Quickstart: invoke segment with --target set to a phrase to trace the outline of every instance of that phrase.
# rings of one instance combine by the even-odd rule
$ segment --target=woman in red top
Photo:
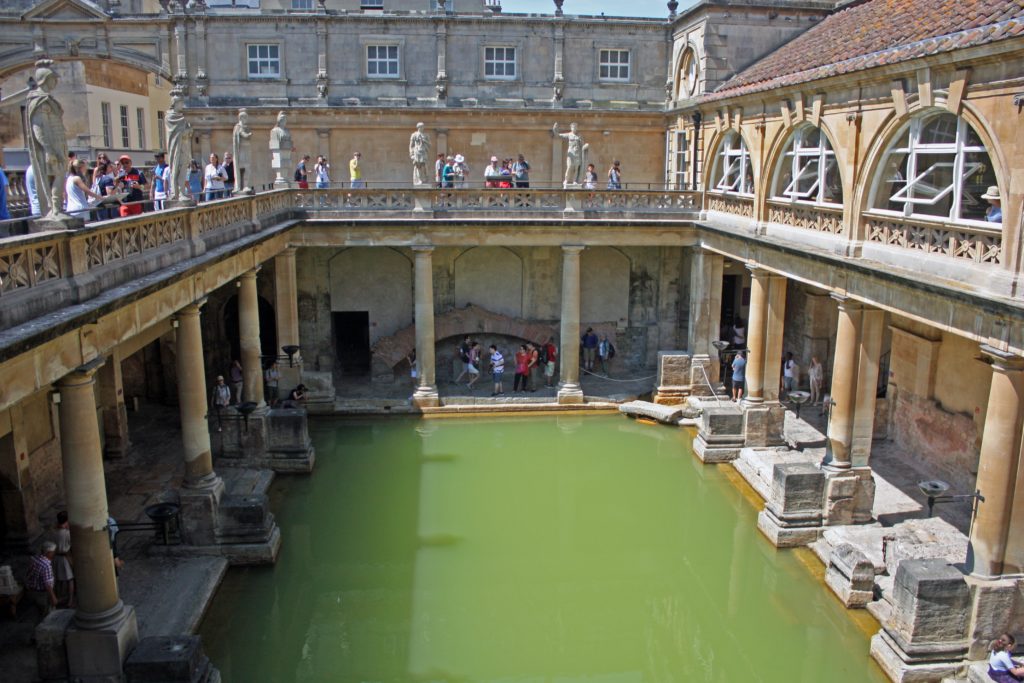
[[[519,349],[515,354],[515,365],[514,392],[521,390],[526,391],[528,382],[529,372],[528,366],[529,362],[529,354],[525,345],[520,345]]]

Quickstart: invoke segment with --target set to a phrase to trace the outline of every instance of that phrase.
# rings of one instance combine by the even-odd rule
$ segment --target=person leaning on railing
[[[82,218],[86,220],[91,220],[91,212],[95,202],[101,200],[102,196],[92,191],[86,183],[84,178],[87,167],[87,161],[80,159],[75,159],[70,165],[65,187],[66,203],[66,212],[73,216]]]

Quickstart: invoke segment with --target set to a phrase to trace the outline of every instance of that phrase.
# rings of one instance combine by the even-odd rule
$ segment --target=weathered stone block
[[[218,523],[218,507],[224,492],[224,483],[219,477],[212,486],[197,488],[182,487],[179,492],[181,529],[184,542],[190,545],[206,545],[216,542]]]
[[[971,595],[964,575],[944,559],[921,559],[903,561],[897,569],[892,598],[893,607],[889,622],[884,625],[884,632],[906,662],[948,661],[959,660],[967,651],[967,627],[971,606]]]
[[[66,680],[68,676],[68,663],[65,644],[66,633],[73,620],[75,610],[71,609],[54,610],[45,617],[35,630],[37,665],[39,678],[44,681],[55,680]]]
[[[767,505],[758,516],[758,528],[778,547],[789,547],[806,544],[817,540],[821,528],[824,487],[824,474],[811,463],[784,463],[774,465],[772,485]]]
[[[827,525],[845,525],[869,523],[873,517],[871,511],[874,499],[875,486],[870,467],[836,471],[828,471],[827,476],[825,516]]]
[[[677,424],[684,414],[684,406],[672,406],[660,405],[644,401],[630,401],[619,406],[619,411],[624,414],[631,417],[646,417],[655,420],[664,424],[669,424],[673,425]]]
[[[200,636],[180,635],[176,636],[150,637],[142,639],[129,657],[125,664],[125,675],[128,683],[203,683],[209,680],[212,668],[210,661],[203,651]]]
[[[697,437],[694,441],[694,452],[704,462],[724,462],[736,459],[743,445],[744,437],[744,416],[740,407],[732,403],[705,407],[703,411]]]
[[[968,659],[985,659],[989,654],[988,645],[995,633],[1024,633],[1024,579],[1018,577],[1010,578],[989,579],[967,576],[965,579],[972,593],[973,608],[970,622]]]
[[[654,402],[659,404],[672,405],[683,403],[691,391],[691,357],[686,351],[659,351],[657,360],[658,368],[658,382]]]
[[[874,579],[875,575],[874,566],[866,556],[852,545],[844,543],[835,548],[830,555],[825,578],[826,583],[848,608],[862,608],[873,599]]]
[[[745,427],[745,446],[750,447],[768,447],[784,445],[785,441],[783,433],[785,413],[784,407],[779,404],[743,404]]]

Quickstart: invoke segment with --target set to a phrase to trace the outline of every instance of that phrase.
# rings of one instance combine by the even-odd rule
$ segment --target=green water
[[[867,636],[792,551],[776,551],[755,529],[756,512],[719,468],[701,465],[690,453],[689,437],[681,430],[636,423],[618,416],[530,418],[332,421],[312,423],[318,459],[313,477],[281,476],[275,482],[272,499],[285,542],[276,566],[230,570],[200,630],[207,652],[228,683],[310,681],[383,682],[416,681],[585,682],[592,683],[779,681],[881,682],[886,680],[869,659]]]

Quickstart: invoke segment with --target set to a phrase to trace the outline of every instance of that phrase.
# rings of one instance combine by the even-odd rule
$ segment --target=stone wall
[[[658,349],[684,346],[689,302],[689,256],[680,248],[600,247],[586,249],[581,259],[581,325],[607,328],[623,365],[634,368],[653,367]],[[304,358],[322,371],[334,368],[336,359],[332,311],[369,311],[370,345],[413,328],[412,253],[407,248],[358,247],[349,249],[301,248],[296,256],[301,340]],[[464,248],[440,247],[433,252],[434,307],[437,318],[472,305],[506,319],[558,329],[561,294],[561,253],[558,247],[486,247]],[[472,325],[465,329],[437,330],[436,339],[480,331]],[[512,337],[527,340],[537,337],[504,332]],[[393,367],[407,351],[386,362]]]

